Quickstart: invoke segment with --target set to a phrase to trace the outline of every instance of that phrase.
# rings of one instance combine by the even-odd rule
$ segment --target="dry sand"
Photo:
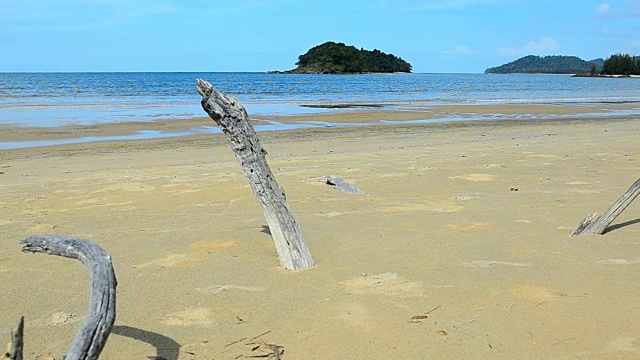
[[[101,358],[106,359],[235,359],[264,354],[253,342],[283,345],[287,359],[640,359],[640,199],[630,206],[604,236],[570,237],[571,230],[590,212],[602,212],[636,180],[640,172],[640,118],[612,119],[489,122],[260,133],[272,167],[301,226],[317,266],[311,270],[289,273],[279,268],[276,253],[257,202],[222,135],[2,151],[0,155],[0,234],[1,334],[6,340],[20,314],[26,317],[26,359],[61,359],[86,311],[89,284],[85,268],[76,260],[20,252],[19,240],[39,232],[62,233],[94,240],[112,255],[119,283],[116,325]],[[339,175],[362,190],[364,195],[346,195],[316,180],[325,175]]]

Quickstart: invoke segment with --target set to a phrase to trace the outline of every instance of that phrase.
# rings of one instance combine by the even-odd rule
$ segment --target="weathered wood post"
[[[23,335],[24,329],[24,317],[20,317],[17,326],[16,331],[12,333],[12,341],[8,355],[8,360],[23,360],[23,346],[24,344],[23,339],[24,333]]]
[[[616,201],[608,210],[599,217],[596,218],[596,213],[590,214],[578,225],[578,227],[573,231],[572,236],[579,235],[603,234],[608,226],[627,208],[640,193],[640,178],[627,190],[623,196]]]
[[[197,89],[203,98],[201,102],[202,107],[221,129],[225,133],[238,162],[242,167],[253,191],[260,202],[265,218],[275,244],[281,265],[288,270],[299,270],[313,267],[314,263],[301,231],[287,203],[284,191],[278,184],[268,165],[265,157],[267,153],[261,144],[254,129],[249,122],[246,110],[236,99],[214,89],[212,85],[198,78],[197,83]]]
[[[42,234],[29,237],[21,242],[23,252],[42,253],[61,256],[80,260],[88,269],[91,281],[91,290],[87,314],[67,353],[63,359],[67,360],[94,360],[98,358],[109,336],[115,320],[116,294],[117,282],[110,255],[97,245],[87,240],[54,234]]]

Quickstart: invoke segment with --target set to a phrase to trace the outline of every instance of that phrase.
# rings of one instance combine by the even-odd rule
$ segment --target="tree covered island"
[[[377,49],[371,51],[357,48],[353,46],[348,46],[343,43],[327,42],[314,47],[298,57],[297,68],[283,72],[275,71],[270,73],[299,74],[350,74],[373,73],[393,73],[398,72],[407,73],[411,72],[412,67],[409,63],[394,55],[384,53]]]

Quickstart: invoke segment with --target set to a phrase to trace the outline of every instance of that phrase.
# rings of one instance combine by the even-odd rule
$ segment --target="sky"
[[[157,71],[259,72],[294,69],[298,57],[312,47],[328,41],[340,42],[369,50],[377,49],[398,56],[412,64],[414,73],[482,73],[486,68],[500,65],[527,55],[572,55],[588,60],[618,53],[640,54],[640,0],[376,0],[0,0],[0,72]]]

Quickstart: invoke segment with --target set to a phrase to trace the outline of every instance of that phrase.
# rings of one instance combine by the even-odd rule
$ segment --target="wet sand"
[[[307,271],[289,273],[281,269],[260,208],[222,135],[121,142],[109,142],[2,151],[0,161],[0,281],[2,288],[0,328],[6,339],[19,316],[26,316],[26,359],[60,359],[73,338],[86,310],[89,286],[86,270],[77,260],[20,252],[19,240],[36,233],[62,233],[94,240],[111,254],[119,282],[116,325],[101,359],[143,359],[156,355],[166,359],[235,359],[264,354],[270,343],[285,347],[283,359],[500,359],[526,358],[631,359],[640,357],[640,312],[636,309],[640,291],[640,207],[636,199],[603,236],[569,237],[572,230],[587,213],[604,211],[637,179],[640,172],[640,118],[610,119],[490,121],[260,133],[271,166],[299,222],[317,266]],[[338,175],[365,192],[361,195],[344,194],[316,180],[325,175]]]
[[[389,107],[373,110],[368,108],[339,110],[322,113],[283,116],[273,115],[264,115],[250,116],[255,126],[276,123],[291,126],[305,126],[314,124],[318,127],[322,127],[326,124],[333,126],[345,125],[350,126],[366,124],[370,125],[399,123],[413,121],[436,122],[498,120],[520,120],[554,118],[589,117],[614,117],[623,115],[627,112],[640,113],[640,104],[635,103],[577,104],[562,104],[456,105],[421,106],[409,105],[403,107]],[[0,124],[0,142],[37,141],[72,139],[91,137],[119,137],[131,135],[143,131],[157,132],[157,134],[202,133],[216,125],[204,113],[202,118],[160,120],[149,122],[126,122],[90,125],[71,125],[56,127],[22,127],[6,124]]]

